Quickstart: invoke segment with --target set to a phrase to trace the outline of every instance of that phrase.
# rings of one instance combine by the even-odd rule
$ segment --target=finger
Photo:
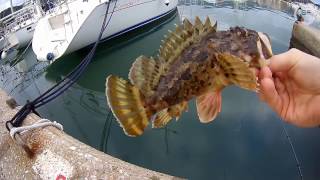
[[[258,95],[259,95],[259,99],[262,101],[266,101],[264,95],[262,91],[260,91]]]
[[[276,77],[278,78],[275,78],[275,87],[278,93],[279,94],[283,94],[281,93],[285,91],[285,87],[280,78]]]
[[[260,70],[259,75],[259,79],[270,78],[272,78],[272,73],[269,67],[264,67]]]
[[[300,58],[301,54],[300,50],[292,49],[284,53],[277,55],[274,56],[270,58],[270,66],[269,66],[272,72],[279,72],[283,71],[284,72],[288,71],[294,67],[297,63]]]
[[[274,81],[272,79],[266,78],[261,80],[261,88],[263,93],[263,97],[268,104],[275,110],[278,112],[279,108],[280,110],[281,101],[280,97],[275,87]]]
[[[283,80],[285,77],[286,76],[284,72],[276,72],[275,74],[274,72],[274,77],[276,77],[280,79],[281,80]]]

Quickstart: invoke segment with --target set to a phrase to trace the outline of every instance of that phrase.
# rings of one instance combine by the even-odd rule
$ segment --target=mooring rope
[[[28,43],[28,44],[24,50],[23,50],[21,54],[12,61],[13,63],[12,62],[11,66],[15,66],[21,59],[26,53],[32,43],[32,41],[31,39]]]
[[[287,138],[290,145],[290,147],[294,156],[298,170],[299,175],[301,180],[305,179],[303,177],[301,166],[301,164],[297,156],[293,143],[290,136],[289,135],[285,126],[284,122],[281,122],[282,126],[283,129],[285,133]]]
[[[35,129],[42,128],[49,126],[52,126],[62,131],[63,131],[63,126],[55,121],[53,122],[47,119],[41,119],[35,123],[27,126],[19,127],[14,127],[10,129],[10,137],[11,135],[12,139],[15,139],[15,135],[18,134],[22,134]]]
[[[106,2],[108,3],[106,11],[101,28],[98,38],[93,47],[83,60],[82,60],[80,64],[78,64],[74,70],[68,74],[65,78],[61,80],[55,85],[42,94],[31,102],[27,102],[15,115],[12,119],[6,122],[6,127],[9,131],[13,128],[15,128],[20,127],[24,119],[32,112],[36,113],[35,109],[40,107],[48,103],[63,93],[77,81],[83,73],[88,65],[92,60],[95,54],[95,52],[103,34],[103,33],[107,27],[114,12],[115,6],[114,8],[112,13],[111,13],[109,21],[107,23],[107,18],[111,2],[111,1]],[[117,0],[114,2],[116,3],[118,1]]]

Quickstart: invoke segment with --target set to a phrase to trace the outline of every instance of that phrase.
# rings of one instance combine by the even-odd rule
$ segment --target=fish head
[[[266,59],[269,59],[272,55],[271,42],[269,38],[265,33],[259,32],[241,27],[234,27],[227,31],[217,32],[218,35],[214,42],[215,44],[214,49],[219,49],[217,58],[219,66],[222,67],[224,76],[228,79],[231,84],[235,84],[245,89],[257,91],[258,89],[258,85],[256,72],[266,65]]]

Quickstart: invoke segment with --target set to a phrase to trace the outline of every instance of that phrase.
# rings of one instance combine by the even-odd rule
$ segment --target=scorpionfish
[[[241,27],[233,27],[228,30],[217,31],[217,21],[213,26],[208,16],[203,24],[197,16],[193,24],[186,18],[180,26],[176,25],[175,32],[169,31],[169,33],[162,42],[157,57],[151,57],[141,56],[136,59],[131,68],[129,74],[130,82],[118,77],[111,75],[107,77],[106,84],[106,93],[108,104],[124,131],[129,136],[137,136],[142,134],[151,121],[153,128],[160,128],[165,126],[170,120],[174,118],[178,119],[183,111],[187,111],[187,105],[189,100],[196,98],[196,105],[199,118],[202,123],[212,122],[221,110],[221,92],[226,86],[235,85],[248,90],[257,91],[259,87],[257,80],[256,73],[251,69],[259,69],[265,64],[265,60],[272,56],[271,44],[267,35],[263,33]]]

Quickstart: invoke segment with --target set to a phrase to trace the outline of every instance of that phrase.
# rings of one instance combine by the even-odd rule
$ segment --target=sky
[[[10,0],[0,0],[0,12],[9,7],[10,7]],[[13,1],[13,5],[15,6],[23,4],[25,1],[26,0],[11,0]]]

